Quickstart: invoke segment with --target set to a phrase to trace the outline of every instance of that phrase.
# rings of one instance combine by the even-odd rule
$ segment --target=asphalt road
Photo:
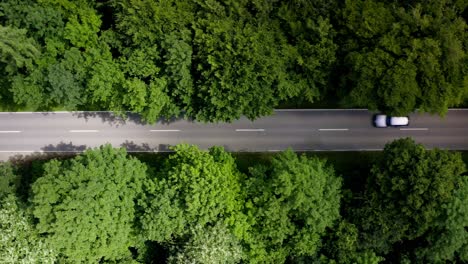
[[[449,110],[448,114],[443,118],[426,114],[414,114],[410,116],[410,126],[403,129],[397,128],[373,128],[372,123],[372,113],[365,110],[357,109],[353,110],[276,110],[274,115],[262,118],[252,122],[244,118],[232,123],[207,124],[183,120],[175,120],[149,125],[142,123],[138,117],[132,115],[126,121],[107,112],[29,112],[16,113],[0,112],[0,160],[19,153],[48,152],[77,152],[109,142],[114,146],[125,146],[130,151],[168,151],[169,146],[184,142],[207,148],[214,145],[220,145],[231,151],[279,151],[290,147],[298,151],[340,151],[363,150],[381,150],[387,142],[394,139],[409,136],[429,148],[437,147],[458,150],[468,150],[468,110]]]

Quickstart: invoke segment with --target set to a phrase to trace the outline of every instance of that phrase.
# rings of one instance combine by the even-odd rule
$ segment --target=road
[[[168,146],[184,142],[197,145],[205,149],[216,144],[223,146],[230,151],[279,151],[290,147],[298,151],[340,151],[363,150],[381,150],[385,144],[393,139],[410,136],[429,148],[437,147],[458,150],[468,150],[468,109],[453,109],[443,118],[426,114],[414,114],[410,116],[410,126],[406,128],[373,128],[372,123],[372,113],[362,109],[346,110],[276,110],[272,116],[264,117],[252,122],[244,118],[232,123],[207,124],[183,120],[174,120],[150,125],[144,124],[137,116],[131,115],[126,121],[108,112],[27,112],[18,113],[0,112],[0,159],[6,159],[14,154],[40,152],[77,152],[109,142],[114,146],[125,146],[130,151],[169,151]]]

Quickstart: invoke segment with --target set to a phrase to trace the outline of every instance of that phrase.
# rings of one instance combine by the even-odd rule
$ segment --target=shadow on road
[[[160,144],[156,147],[152,147],[147,144],[148,143],[137,144],[132,141],[127,140],[119,146],[126,148],[128,152],[172,152],[170,148],[170,145],[166,144]]]
[[[103,123],[108,123],[113,126],[117,127],[126,124],[127,119],[132,121],[137,124],[141,125],[145,124],[138,119],[138,116],[134,117],[131,120],[130,116],[134,114],[126,114],[128,115],[109,112],[74,112],[73,115],[79,118],[83,118],[87,121],[92,118],[100,118]]]
[[[61,142],[55,145],[50,144],[45,146],[41,148],[42,151],[47,152],[82,152],[87,149],[86,145],[75,145],[71,142],[69,143]]]
[[[79,118],[83,118],[87,121],[92,118],[100,118],[103,123],[107,123],[111,125],[116,127],[127,124],[127,123],[131,123],[139,125],[149,125],[151,124],[142,119],[140,115],[134,113],[128,112],[124,112],[120,113],[116,112],[95,112],[89,111],[91,112],[73,112],[73,116],[75,116]],[[184,120],[183,116],[181,115],[177,117],[165,118],[161,118],[156,121],[158,123],[168,125],[175,122],[180,120]],[[193,122],[193,119],[184,119],[189,122]]]

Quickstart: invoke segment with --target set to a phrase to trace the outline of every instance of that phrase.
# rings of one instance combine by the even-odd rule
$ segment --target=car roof
[[[409,121],[408,117],[391,117],[390,120],[390,124],[393,125],[408,125]]]

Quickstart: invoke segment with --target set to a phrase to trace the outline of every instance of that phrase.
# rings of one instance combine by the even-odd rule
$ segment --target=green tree
[[[170,263],[178,263],[183,264],[187,263],[202,264],[206,263],[219,264],[231,264],[239,263],[242,257],[242,248],[238,239],[222,224],[218,223],[213,226],[203,227],[199,225],[192,228],[189,240],[181,247],[176,247],[176,252],[171,255],[168,261]]]
[[[117,261],[130,257],[128,248],[136,244],[136,234],[134,230],[136,201],[141,194],[143,185],[146,180],[146,166],[134,158],[128,158],[125,149],[113,149],[109,144],[98,149],[89,150],[75,158],[65,161],[52,160],[44,165],[44,175],[33,183],[31,200],[33,208],[33,213],[38,222],[36,228],[41,235],[45,236],[54,250],[60,254],[62,261],[82,262]]]
[[[291,80],[291,85],[280,87],[281,100],[290,99],[296,101],[307,102],[314,102],[319,99],[322,99],[330,88],[329,76],[336,59],[337,44],[334,43],[335,31],[330,22],[331,17],[334,11],[338,10],[338,1],[312,1],[293,0],[289,1],[279,1],[278,6],[274,6],[272,11],[277,17],[281,34],[285,35],[288,44],[282,54],[286,63],[286,71],[277,74],[285,74],[285,78]],[[273,6],[275,1],[267,1]],[[265,19],[269,21],[268,14]]]
[[[417,144],[410,138],[397,140],[385,146],[381,161],[373,166],[367,188],[366,199],[366,205],[357,211],[355,222],[360,222],[364,239],[364,248],[374,248],[378,253],[389,252],[393,244],[398,241],[408,241],[420,238],[429,231],[436,227],[439,220],[443,215],[443,209],[446,204],[453,201],[455,192],[461,180],[461,175],[467,170],[459,154],[437,149],[427,151],[422,144]]]
[[[194,146],[181,144],[172,149],[176,152],[168,158],[163,167],[154,180],[154,189],[148,191],[147,200],[141,205],[145,211],[141,217],[142,227],[147,239],[160,242],[168,241],[186,234],[190,228],[197,226],[203,227],[207,225],[222,222],[238,237],[242,237],[247,229],[244,216],[241,212],[244,200],[240,184],[241,174],[237,169],[233,158],[220,147],[212,147],[209,152],[201,150]]]
[[[19,263],[23,264],[32,263],[55,263],[56,259],[56,255],[54,251],[50,249],[44,238],[40,237],[34,227],[31,215],[27,211],[24,205],[20,203],[14,195],[8,195],[8,196],[1,198],[0,209],[0,263]]]
[[[311,256],[315,254],[319,247],[321,236],[325,234],[326,227],[331,227],[339,215],[341,180],[335,174],[332,167],[328,166],[325,161],[314,158],[309,158],[304,155],[299,157],[289,149],[275,157],[269,166],[255,166],[250,169],[250,176],[247,182],[247,187],[249,195],[246,205],[252,224],[252,236],[247,239],[248,252],[251,262],[283,263],[287,257]]]
[[[348,103],[398,115],[405,115],[417,109],[432,113],[445,114],[449,106],[454,106],[461,103],[468,90],[467,68],[466,23],[460,16],[467,6],[466,1],[438,0],[406,2],[363,0],[355,1],[347,0],[342,11],[342,48],[344,62],[348,72],[345,76],[342,89],[349,90]]]
[[[11,163],[5,162],[0,162],[0,198],[6,197],[6,196],[11,194],[15,194],[19,185],[20,181],[20,177],[15,174],[14,169]]]
[[[9,27],[0,26],[0,34],[3,38],[0,38],[0,55],[2,68],[7,74],[14,75],[21,69],[31,69],[38,58],[40,54],[40,52],[34,40],[26,36],[26,30]]]
[[[447,261],[457,261],[461,263],[468,261],[468,177],[463,175],[461,184],[454,194],[454,198],[448,203],[443,205],[443,212],[437,221],[434,229],[426,236],[427,246],[416,249],[418,258],[427,263],[447,263]]]
[[[360,264],[377,264],[385,259],[379,256],[378,256],[371,250],[360,251],[359,230],[355,225],[344,220],[342,220],[330,230],[330,234],[324,238],[324,244],[322,250],[328,258],[327,258],[330,263],[340,263],[345,264],[349,263]],[[320,256],[324,257],[326,256],[322,255]]]
[[[130,96],[130,109],[143,114],[151,121],[158,115],[178,114],[182,110],[187,117],[210,122],[235,120],[244,115],[251,119],[270,114],[279,101],[294,98],[299,98],[310,101],[316,100],[326,88],[331,67],[334,62],[336,46],[333,42],[333,32],[327,13],[330,9],[325,2],[314,5],[299,1],[289,4],[280,4],[275,1],[151,1],[147,0],[139,1],[122,0],[113,2],[112,7],[116,15],[115,30],[110,41],[120,53],[121,64],[126,76],[131,79],[137,78],[148,86],[139,85],[137,89],[131,84],[131,92],[138,91],[139,100]],[[151,96],[147,90],[152,89],[150,82],[158,79],[156,96]],[[327,10],[323,16],[314,16],[323,10]],[[149,110],[143,110],[152,105],[158,106]]]
[[[52,0],[37,1],[31,0],[22,1],[16,0],[9,0],[0,2],[0,11],[3,24],[10,27],[16,27],[27,32],[27,36],[32,38],[40,47],[41,53],[35,61],[37,65],[28,71],[19,71],[10,79],[11,85],[8,98],[12,98],[15,104],[32,109],[48,109],[59,106],[71,110],[87,105],[88,100],[86,91],[88,81],[93,75],[92,66],[99,62],[111,59],[109,49],[104,42],[100,42],[98,34],[101,24],[101,20],[95,9],[95,2],[86,0],[74,1],[62,0],[58,1]],[[30,41],[24,43],[26,46]],[[100,53],[95,50],[102,50]]]

